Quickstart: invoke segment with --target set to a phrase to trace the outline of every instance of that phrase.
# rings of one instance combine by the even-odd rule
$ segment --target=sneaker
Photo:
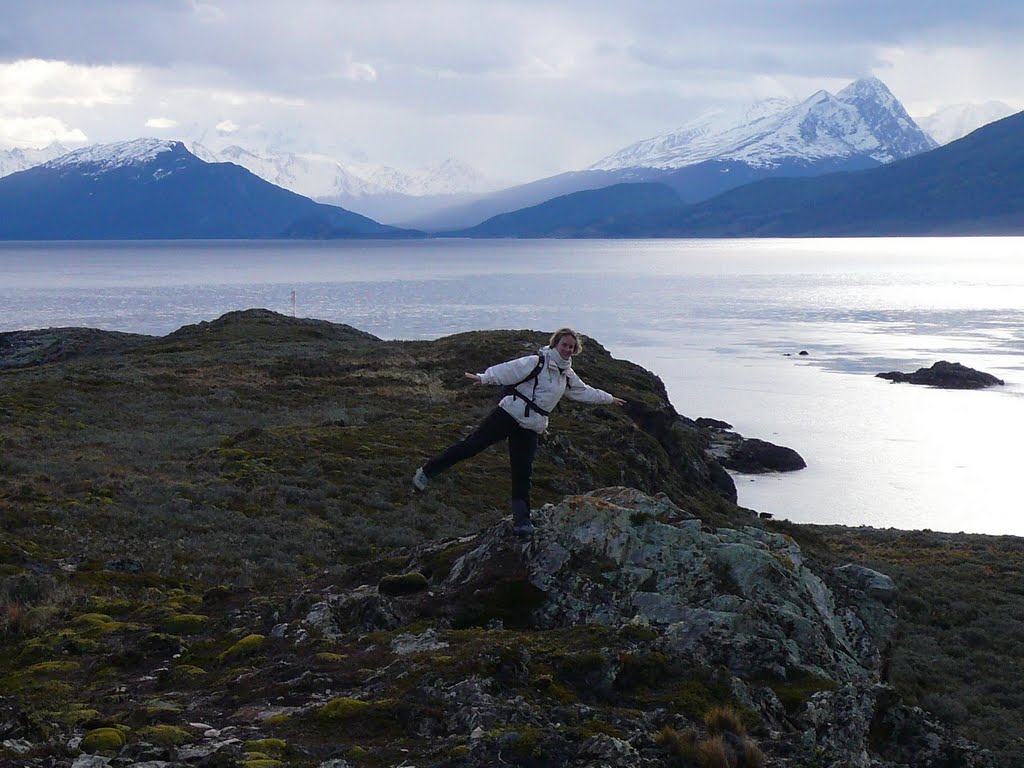
[[[513,527],[513,533],[518,536],[532,536],[535,532],[535,528],[530,522],[526,522]]]
[[[428,483],[428,479],[424,472],[422,466],[416,470],[411,481],[413,486],[416,491],[421,492],[425,491]]]

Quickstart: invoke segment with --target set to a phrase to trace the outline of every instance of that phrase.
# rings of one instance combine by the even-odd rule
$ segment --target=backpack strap
[[[537,355],[538,361],[530,373],[525,377],[511,386],[514,388],[533,379],[534,381],[534,393],[536,388],[536,380],[543,369],[546,362],[546,358],[542,353],[538,352]]]
[[[548,361],[543,353],[537,352],[538,361],[532,372],[515,384],[506,386],[502,390],[503,397],[509,395],[516,399],[524,401],[526,405],[524,414],[527,418],[530,414],[531,410],[535,411],[546,417],[550,415],[550,411],[541,408],[534,402],[539,376]],[[533,380],[532,396],[528,397],[518,389],[519,386]],[[559,368],[561,374],[566,380],[566,386],[569,386],[567,373]]]
[[[525,416],[529,417],[531,409],[545,416],[549,416],[550,412],[538,406],[533,399],[535,396],[538,378],[546,363],[546,358],[543,353],[537,352],[538,362],[528,375],[514,384],[503,387],[501,392],[502,396],[511,396],[514,398],[522,400],[526,403]],[[532,396],[528,397],[517,389],[519,386],[532,380],[533,382]]]

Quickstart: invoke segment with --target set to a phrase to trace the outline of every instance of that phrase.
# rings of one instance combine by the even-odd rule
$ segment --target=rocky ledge
[[[761,474],[773,472],[788,472],[806,468],[806,462],[798,452],[790,448],[755,438],[746,438],[732,429],[732,425],[720,420],[708,418],[697,418],[694,423],[706,438],[708,454],[716,458],[721,465],[727,469],[746,474]]]
[[[959,363],[953,363],[946,361],[938,361],[928,368],[921,368],[913,373],[903,373],[895,371],[875,374],[879,378],[886,379],[894,383],[906,383],[924,385],[948,389],[978,389],[996,385],[1005,385],[1004,381],[990,374],[970,368]]]

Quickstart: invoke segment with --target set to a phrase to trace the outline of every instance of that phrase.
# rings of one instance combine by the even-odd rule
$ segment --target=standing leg
[[[495,408],[473,432],[462,440],[450,446],[440,454],[420,467],[423,473],[428,479],[445,471],[455,464],[479,453],[491,445],[507,437],[512,430],[519,427],[514,418],[501,408]]]
[[[530,489],[533,463],[537,449],[538,439],[537,433],[518,426],[508,437],[512,485],[512,500],[513,526],[516,533],[529,535],[534,532],[530,520]]]

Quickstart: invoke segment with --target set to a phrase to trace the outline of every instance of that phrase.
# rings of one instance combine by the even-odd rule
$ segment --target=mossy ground
[[[1024,664],[1024,637],[1019,630],[1024,623],[1024,549],[1019,538],[886,529],[772,524],[795,537],[804,552],[828,566],[855,561],[892,576],[899,588],[897,629],[887,672],[890,680],[907,701],[923,707],[1014,764],[1024,743],[1024,690],[1019,683]]]
[[[279,714],[263,720],[258,738],[285,741],[288,765],[314,765],[321,756],[345,757],[355,765],[391,765],[412,758],[441,763],[466,749],[465,735],[444,732],[441,702],[423,694],[476,674],[492,678],[559,716],[560,731],[544,737],[511,723],[495,725],[488,738],[518,744],[524,765],[538,748],[561,749],[594,734],[624,732],[646,712],[698,719],[711,707],[733,703],[714,671],[680,668],[658,652],[656,635],[639,628],[538,633],[514,628],[485,630],[482,614],[442,633],[445,650],[396,658],[387,633],[332,641],[314,637],[304,646],[272,635],[275,624],[301,616],[298,591],[359,574],[368,585],[404,570],[410,548],[429,539],[453,539],[421,573],[428,583],[440,582],[468,544],[455,541],[506,514],[508,458],[496,447],[433,481],[426,494],[413,494],[408,477],[424,460],[467,432],[495,403],[495,391],[469,386],[461,374],[535,350],[546,338],[533,331],[470,332],[432,342],[385,342],[343,326],[247,311],[158,338],[70,333],[60,355],[45,364],[0,369],[0,681],[42,735],[59,722],[71,729],[119,728],[129,741],[172,731],[144,731],[222,715],[258,701],[300,707],[324,692],[373,691],[373,715],[354,719],[363,727],[339,732],[317,718]],[[819,558],[863,561],[893,575],[903,589],[898,640],[891,671],[897,686],[924,705],[944,709],[981,742],[1007,749],[1020,730],[1021,695],[1004,671],[1021,666],[1022,558],[1009,541],[969,537],[939,538],[802,527],[791,532]],[[664,388],[654,375],[591,344],[575,365],[583,379],[630,401],[630,409],[562,404],[536,461],[533,506],[609,484],[666,494],[711,525],[751,524],[751,517],[708,487],[698,436],[674,424]],[[282,759],[281,752],[253,749],[250,762]],[[593,714],[582,720],[572,714],[581,703]],[[407,726],[435,723],[422,735]]]

